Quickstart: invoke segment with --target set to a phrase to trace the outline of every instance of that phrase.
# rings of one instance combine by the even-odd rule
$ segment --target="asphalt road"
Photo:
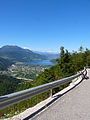
[[[32,119],[35,120],[90,120],[90,78],[88,79],[86,80],[81,81],[83,82],[81,83],[76,87],[72,90],[67,93],[63,96],[59,98],[57,102],[56,102],[45,110],[45,111],[42,112],[34,118]],[[90,69],[88,71],[88,76],[90,77]]]

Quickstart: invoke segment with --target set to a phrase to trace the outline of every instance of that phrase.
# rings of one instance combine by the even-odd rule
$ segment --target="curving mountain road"
[[[32,119],[35,120],[90,120],[90,70],[89,68],[88,73],[89,79],[81,81],[83,82],[81,83],[76,87],[72,90],[70,91],[66,94],[60,98],[59,99],[59,100],[45,110],[46,111],[40,112],[42,113],[38,115],[34,118]]]

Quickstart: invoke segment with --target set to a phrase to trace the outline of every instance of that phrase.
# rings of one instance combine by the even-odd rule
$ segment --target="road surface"
[[[83,82],[81,83],[72,90],[67,93],[58,99],[58,101],[56,102],[45,110],[45,111],[42,112],[34,118],[32,119],[35,120],[90,120],[90,78],[88,79],[86,80],[81,81]],[[90,69],[88,71],[88,76],[90,77]]]

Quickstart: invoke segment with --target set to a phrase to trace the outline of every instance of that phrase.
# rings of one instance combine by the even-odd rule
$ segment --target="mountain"
[[[0,70],[5,70],[13,63],[11,61],[4,59],[0,57]]]
[[[8,45],[6,46],[2,46],[4,47],[0,48],[0,57],[2,57],[2,58],[10,60],[14,62],[27,62],[31,60],[42,60],[45,59],[43,60],[47,59],[47,57],[43,55],[41,55],[37,53],[35,53],[28,49],[24,49],[20,47],[16,46],[12,46]]]
[[[49,60],[56,59],[60,57],[60,53],[47,52],[41,52],[35,51],[35,53],[39,53],[38,54],[46,56]]]

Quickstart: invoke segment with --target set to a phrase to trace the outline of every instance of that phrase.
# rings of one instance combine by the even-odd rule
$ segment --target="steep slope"
[[[0,70],[5,70],[13,63],[11,61],[4,59],[0,57]]]
[[[11,60],[15,62],[19,61],[20,62],[27,62],[31,60],[40,60],[45,59],[47,58],[43,55],[42,55],[35,53],[28,49],[24,49],[17,46],[12,46],[6,45],[8,46],[2,46],[4,47],[0,48],[0,57]]]

